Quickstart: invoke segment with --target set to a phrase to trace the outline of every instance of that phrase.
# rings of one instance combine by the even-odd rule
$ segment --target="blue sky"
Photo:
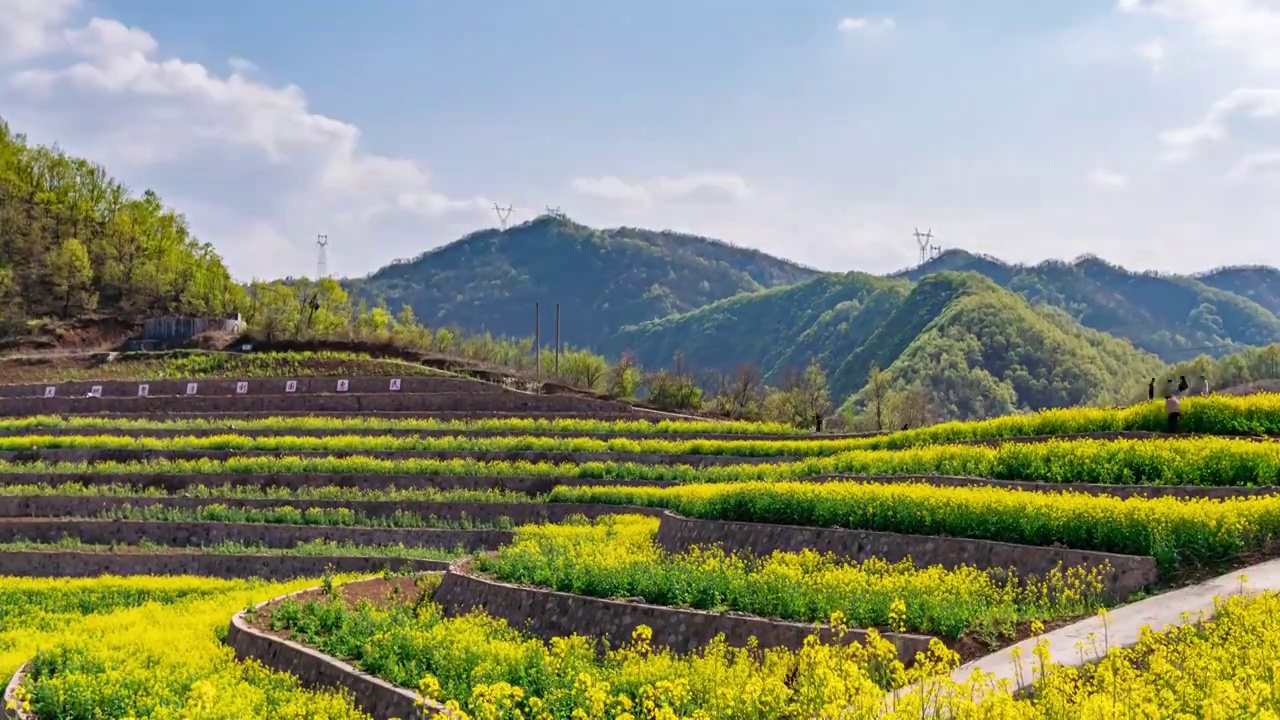
[[[307,274],[314,268],[314,234],[329,233],[331,270],[355,276],[495,223],[491,203],[513,204],[522,220],[553,204],[588,225],[670,228],[721,237],[828,270],[893,271],[914,261],[912,227],[933,228],[941,243],[1023,262],[1092,252],[1133,268],[1192,271],[1230,263],[1280,263],[1274,240],[1280,225],[1280,84],[1280,0],[881,1],[571,0],[456,2],[441,0],[288,0],[193,3],[152,0],[0,0],[0,114],[28,136],[98,160],[135,188],[153,187],[223,253],[238,277]]]

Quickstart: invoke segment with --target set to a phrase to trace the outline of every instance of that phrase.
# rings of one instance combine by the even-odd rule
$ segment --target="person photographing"
[[[1165,403],[1167,418],[1167,433],[1176,433],[1180,414],[1180,406],[1181,398],[1179,394],[1175,393],[1166,396]]]

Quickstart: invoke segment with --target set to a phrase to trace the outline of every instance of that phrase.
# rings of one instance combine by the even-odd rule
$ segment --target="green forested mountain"
[[[1257,303],[1272,313],[1280,316],[1280,271],[1275,268],[1263,266],[1238,266],[1221,268],[1195,276],[1199,281],[1209,286],[1247,298]]]
[[[834,396],[864,402],[866,382],[874,366],[885,370],[888,389],[916,388],[924,391],[937,417],[981,417],[1019,409],[1120,402],[1132,399],[1163,366],[1158,358],[1133,348],[1129,343],[1083,327],[1061,311],[1031,304],[976,273],[943,272],[927,276],[918,283],[854,273],[821,277],[799,285],[732,298],[695,311],[623,329],[607,348],[612,351],[631,350],[643,364],[665,364],[678,349],[692,367],[729,371],[742,362],[757,363],[768,380],[776,381],[815,358],[825,371]]]
[[[66,155],[56,148],[32,146],[0,119],[0,335],[30,319],[44,317],[69,318],[95,312],[131,321],[153,313],[220,315],[234,309],[243,295],[212,247],[193,238],[182,215],[164,207],[156,193],[147,190],[138,198],[94,163]]]
[[[872,335],[909,294],[912,283],[860,273],[822,275],[805,283],[737,296],[689,312],[623,328],[603,347],[609,355],[632,351],[643,365],[654,366],[669,364],[677,350],[693,368],[730,371],[743,362],[758,366],[767,381],[777,381],[785,371],[803,368],[812,358],[821,362],[835,391],[846,392],[855,389],[831,374]]]
[[[622,326],[690,310],[737,294],[811,279],[820,273],[760,252],[690,235],[625,228],[598,231],[559,217],[544,216],[504,231],[493,229],[480,231],[406,262],[391,264],[362,279],[345,282],[354,296],[372,301],[382,298],[394,309],[408,303],[418,318],[432,325],[452,325],[504,335],[531,335],[535,302],[542,302],[544,338],[550,339],[553,303],[561,303],[563,341],[576,345],[600,346]]]
[[[1048,261],[1032,266],[1012,265],[955,249],[899,276],[914,280],[942,270],[975,271],[1032,301],[1056,307],[1090,328],[1128,339],[1136,346],[1174,363],[1203,352],[1218,356],[1241,349],[1280,341],[1280,283],[1275,270],[1268,268],[1227,268],[1197,277],[1132,272],[1088,255],[1072,262]]]
[[[937,416],[964,418],[994,416],[1018,410],[1075,405],[1103,405],[1130,402],[1140,395],[1148,379],[1162,370],[1164,363],[1123,340],[1084,327],[1063,312],[1043,305],[1034,305],[977,274],[945,272],[923,278],[900,308],[866,344],[866,351],[847,360],[844,371],[853,377],[869,375],[871,361],[886,371],[890,387],[923,387]],[[854,401],[867,400],[865,388]]]

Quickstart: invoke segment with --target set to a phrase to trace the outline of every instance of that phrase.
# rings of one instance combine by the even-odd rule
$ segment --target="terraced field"
[[[0,678],[10,679],[7,713],[30,718],[170,717],[779,718],[969,717],[1258,716],[1280,711],[1276,693],[1221,691],[1270,683],[1275,666],[1260,651],[1280,639],[1272,585],[1280,589],[1280,447],[1265,436],[1280,429],[1280,403],[1270,396],[1192,399],[1183,420],[1194,433],[1172,439],[1151,431],[1156,406],[1119,411],[1068,411],[872,436],[811,436],[784,426],[667,417],[596,397],[532,394],[454,377],[407,377],[227,378],[0,386]],[[1216,616],[1200,627],[1141,637],[1130,616],[1180,622],[1183,608]],[[1033,647],[1040,636],[1058,659],[1033,675],[1007,648]],[[1105,619],[1105,647],[1063,652],[1065,639]]]

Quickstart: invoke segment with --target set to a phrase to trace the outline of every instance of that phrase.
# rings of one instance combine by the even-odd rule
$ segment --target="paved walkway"
[[[951,674],[952,680],[965,682],[975,669],[996,675],[994,680],[1009,679],[1012,691],[1032,684],[1033,651],[1039,638],[1047,638],[1051,659],[1058,665],[1076,666],[1095,661],[1109,649],[1137,644],[1141,628],[1146,625],[1157,631],[1169,625],[1182,625],[1184,613],[1194,622],[1202,611],[1207,617],[1214,610],[1214,597],[1226,598],[1240,593],[1242,588],[1241,574],[1249,579],[1242,586],[1246,594],[1280,589],[1280,559],[1267,562],[1245,568],[1200,584],[1165,593],[1113,609],[1109,613],[1105,627],[1102,617],[1093,617],[1018,644],[963,665]],[[1021,648],[1022,677],[1020,678],[1012,656],[1013,648]],[[1078,641],[1084,644],[1084,658],[1076,646]],[[1093,649],[1095,640],[1098,649],[1096,656]],[[1095,635],[1094,641],[1087,638],[1091,634]]]

